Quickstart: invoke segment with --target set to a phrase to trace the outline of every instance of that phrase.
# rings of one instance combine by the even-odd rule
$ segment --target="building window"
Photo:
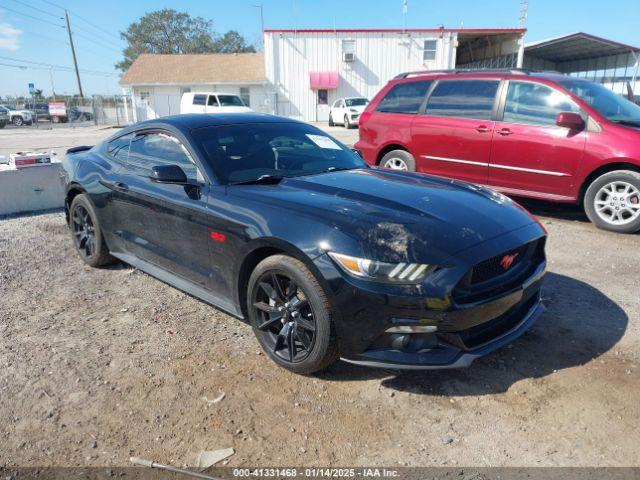
[[[144,101],[148,100],[150,96],[150,93],[145,91],[141,91],[139,94],[140,99]]]
[[[437,40],[424,40],[423,59],[425,61],[431,61],[436,59]]]
[[[342,40],[342,47],[343,61],[352,62],[355,58],[355,51],[356,47],[355,40]]]
[[[320,89],[317,91],[318,101],[318,105],[327,105],[328,103],[328,90],[324,89]]]
[[[240,87],[240,96],[244,104],[248,107],[250,107],[250,91],[249,87]]]

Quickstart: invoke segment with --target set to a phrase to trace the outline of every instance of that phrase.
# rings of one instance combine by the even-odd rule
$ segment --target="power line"
[[[113,47],[108,46],[93,39],[84,34],[74,31],[73,34],[93,43],[105,49],[107,49],[115,52],[119,54],[121,54],[121,52]]]
[[[54,23],[48,20],[44,19],[31,15],[15,10],[12,9],[5,6],[2,6],[1,8],[10,12],[30,18],[41,22],[56,26],[63,28],[64,28],[64,26],[59,24]]]
[[[92,22],[81,16],[75,12],[60,5],[55,3],[48,0],[40,0],[43,2],[62,10],[66,10],[75,17],[84,22],[90,26],[106,35],[117,39],[122,40],[120,36],[108,31]],[[76,28],[79,28],[76,24]],[[94,33],[93,31],[89,33]]]
[[[15,2],[24,6],[53,17],[57,19],[61,19],[61,17],[48,11],[35,7],[27,3],[20,0],[12,0]]]
[[[32,70],[47,71],[52,70],[57,72],[68,73],[72,73],[75,71],[70,67],[66,68],[37,66],[12,64],[0,62],[0,66],[3,66],[17,68],[21,70]],[[91,75],[106,77],[117,77],[120,75],[94,71],[88,70],[81,70],[82,74]]]
[[[28,60],[24,60],[11,57],[1,56],[0,55],[0,59],[23,63],[33,65],[47,67],[54,67],[57,69],[64,69],[67,71],[74,71],[73,67],[48,63],[44,62],[40,62]],[[90,73],[104,75],[111,75],[116,76],[119,74],[115,73],[107,72],[92,70],[81,69],[80,71],[84,73]]]

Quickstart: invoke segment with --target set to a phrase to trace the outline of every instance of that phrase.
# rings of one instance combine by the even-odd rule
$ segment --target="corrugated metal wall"
[[[316,120],[317,93],[309,88],[309,71],[338,71],[340,76],[339,89],[329,90],[329,105],[337,98],[348,96],[364,96],[371,99],[391,78],[402,72],[416,70],[453,68],[455,64],[455,33],[447,32],[439,33],[341,32],[265,32],[264,43],[267,81],[266,90],[277,93],[277,114],[309,121]],[[342,40],[355,40],[355,62],[343,62]],[[423,61],[424,40],[437,40],[436,60]]]

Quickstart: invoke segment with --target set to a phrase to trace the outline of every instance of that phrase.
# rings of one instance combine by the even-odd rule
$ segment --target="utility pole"
[[[253,7],[261,9],[260,10],[261,31],[260,41],[261,47],[261,49],[264,53],[264,25],[263,8],[263,4],[259,4],[257,5],[253,5]]]
[[[50,79],[52,92],[53,100],[56,101],[55,89],[54,85],[53,74],[53,67],[51,64],[49,67]]]
[[[73,58],[74,64],[77,80],[80,97],[84,97],[83,93],[77,61],[71,30],[70,25],[69,18],[67,10],[65,10],[65,16],[67,29]]]

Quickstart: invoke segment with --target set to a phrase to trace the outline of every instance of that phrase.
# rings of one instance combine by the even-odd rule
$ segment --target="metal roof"
[[[640,48],[624,44],[592,35],[582,32],[578,32],[571,34],[540,41],[525,45],[524,49],[525,55],[529,55],[556,63],[605,57],[632,52],[640,52]]]
[[[524,34],[527,30],[523,28],[446,28],[408,28],[404,29],[398,28],[367,28],[363,29],[359,28],[333,29],[264,29],[264,33],[439,33],[444,32],[476,34],[498,34],[509,33]]]

